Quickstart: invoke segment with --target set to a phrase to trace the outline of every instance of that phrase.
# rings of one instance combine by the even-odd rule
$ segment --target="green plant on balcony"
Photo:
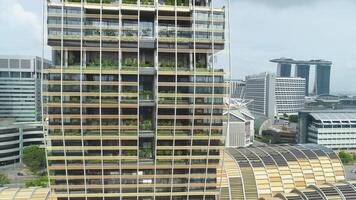
[[[153,67],[153,62],[149,61],[145,61],[145,62],[140,63],[140,67]]]
[[[151,90],[140,90],[140,98],[143,100],[151,100],[153,97],[152,93],[153,94]]]
[[[173,135],[172,131],[158,131],[158,133],[156,133],[160,136],[169,136]]]
[[[132,131],[122,131],[120,134],[123,136],[135,136],[138,134],[136,132]]]
[[[162,68],[175,68],[175,63],[174,63],[171,61],[165,60],[161,60],[159,66]]]
[[[189,0],[177,0],[177,6],[188,6],[189,4]]]
[[[107,36],[116,36],[116,32],[114,30],[106,29],[108,30],[104,30],[104,34]]]
[[[106,59],[108,60],[103,60],[102,65],[102,66],[107,67],[116,67],[119,65],[111,59]]]
[[[200,62],[196,63],[196,68],[206,68],[206,64],[202,63],[198,63]]]
[[[173,126],[174,124],[173,120],[160,120],[159,122],[158,120],[158,125],[161,126]]]
[[[140,158],[149,159],[153,158],[152,157],[152,149],[148,148],[144,148],[146,149],[141,149],[139,150]]]
[[[141,123],[140,124],[140,129],[145,130],[152,130],[152,121],[150,120],[145,120]]]
[[[88,63],[88,67],[96,67],[100,66],[100,62],[99,58],[95,58],[95,59]]]
[[[122,0],[122,3],[125,4],[137,4],[137,0]]]
[[[87,3],[99,3],[102,1],[100,0],[87,0]],[[104,4],[107,4],[112,3],[112,0],[102,0],[103,5]],[[75,0],[70,0],[73,1],[77,1]],[[80,3],[80,0],[79,1]]]
[[[143,28],[141,31],[141,36],[147,37],[152,35],[149,33],[152,33],[152,28]]]
[[[173,151],[171,150],[157,150],[157,155],[162,156],[172,156]]]
[[[135,150],[123,150],[122,153],[123,156],[137,156],[137,151]]]
[[[122,124],[125,126],[136,126],[137,124],[137,120],[133,119],[125,119],[127,120],[123,120]]]
[[[194,133],[194,136],[207,136],[207,134],[202,131],[198,131]]]
[[[176,156],[180,156],[187,155],[187,151],[185,150],[176,150],[175,153]]]
[[[69,54],[68,59],[68,66],[71,66],[75,64],[75,56],[71,54]]]
[[[164,4],[167,5],[175,5],[175,0],[164,0]]]
[[[175,93],[175,91],[171,90],[160,90],[159,93]]]
[[[146,5],[153,5],[154,4],[154,0],[141,0],[141,4]]]
[[[137,59],[131,58],[126,58],[124,61],[123,66],[126,67],[137,67],[138,65],[137,61],[135,60]]]

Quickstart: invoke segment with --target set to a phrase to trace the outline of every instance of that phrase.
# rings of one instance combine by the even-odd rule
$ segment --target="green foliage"
[[[122,0],[122,3],[125,4],[137,4],[137,0]]]
[[[140,158],[149,159],[153,158],[152,157],[152,149],[147,148],[139,150],[140,156]]]
[[[145,130],[151,130],[153,128],[152,125],[152,121],[150,120],[144,120],[143,123],[140,123],[140,129]]]
[[[345,151],[340,151],[339,154],[340,160],[341,158],[342,163],[347,164],[349,164],[356,163],[356,155]]]
[[[30,145],[32,146],[25,147],[23,153],[23,163],[29,168],[31,172],[37,175],[39,174],[45,169],[46,165],[46,161],[45,150],[36,145]]]
[[[37,177],[35,180],[29,181],[25,183],[26,187],[47,187],[48,183],[48,177],[46,176],[39,176],[41,177]]]
[[[288,119],[290,121],[288,122],[294,123],[298,123],[298,115],[290,115]]]
[[[131,58],[126,58],[123,65],[125,67],[137,67],[138,65],[137,61],[135,60],[137,59]]]
[[[152,0],[141,0],[141,4],[146,5],[153,5],[154,3],[154,1]]]
[[[4,174],[0,174],[0,187],[4,187],[3,186],[10,183],[8,176]]]
[[[153,97],[152,91],[148,90],[140,90],[140,95],[141,97],[140,98],[144,100],[151,100]]]

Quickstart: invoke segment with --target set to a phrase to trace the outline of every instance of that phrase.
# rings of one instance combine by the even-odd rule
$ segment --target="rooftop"
[[[330,61],[326,61],[321,59],[317,60],[311,60],[307,61],[301,60],[296,60],[288,58],[280,58],[278,59],[274,59],[270,60],[270,62],[282,64],[297,64],[314,65],[332,65],[332,62]]]

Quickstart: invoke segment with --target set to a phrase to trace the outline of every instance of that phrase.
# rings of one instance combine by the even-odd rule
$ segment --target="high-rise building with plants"
[[[47,44],[52,48],[54,65],[43,70],[43,97],[49,179],[52,195],[60,200],[152,200],[215,199],[219,192],[219,168],[222,163],[224,140],[222,133],[225,90],[224,71],[216,62],[216,54],[225,49],[226,16],[225,7],[221,1],[200,0],[47,0],[47,17],[48,37]]]

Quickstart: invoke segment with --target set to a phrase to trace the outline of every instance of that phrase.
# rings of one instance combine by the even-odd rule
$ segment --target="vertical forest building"
[[[224,49],[226,18],[225,8],[221,1],[199,0],[48,0],[47,7],[48,46],[52,47],[54,66],[44,69],[43,97],[49,177],[52,196],[61,200],[168,200],[200,199],[213,200],[219,194],[218,169],[222,161],[223,138],[224,80],[224,71],[215,64],[215,55]]]

